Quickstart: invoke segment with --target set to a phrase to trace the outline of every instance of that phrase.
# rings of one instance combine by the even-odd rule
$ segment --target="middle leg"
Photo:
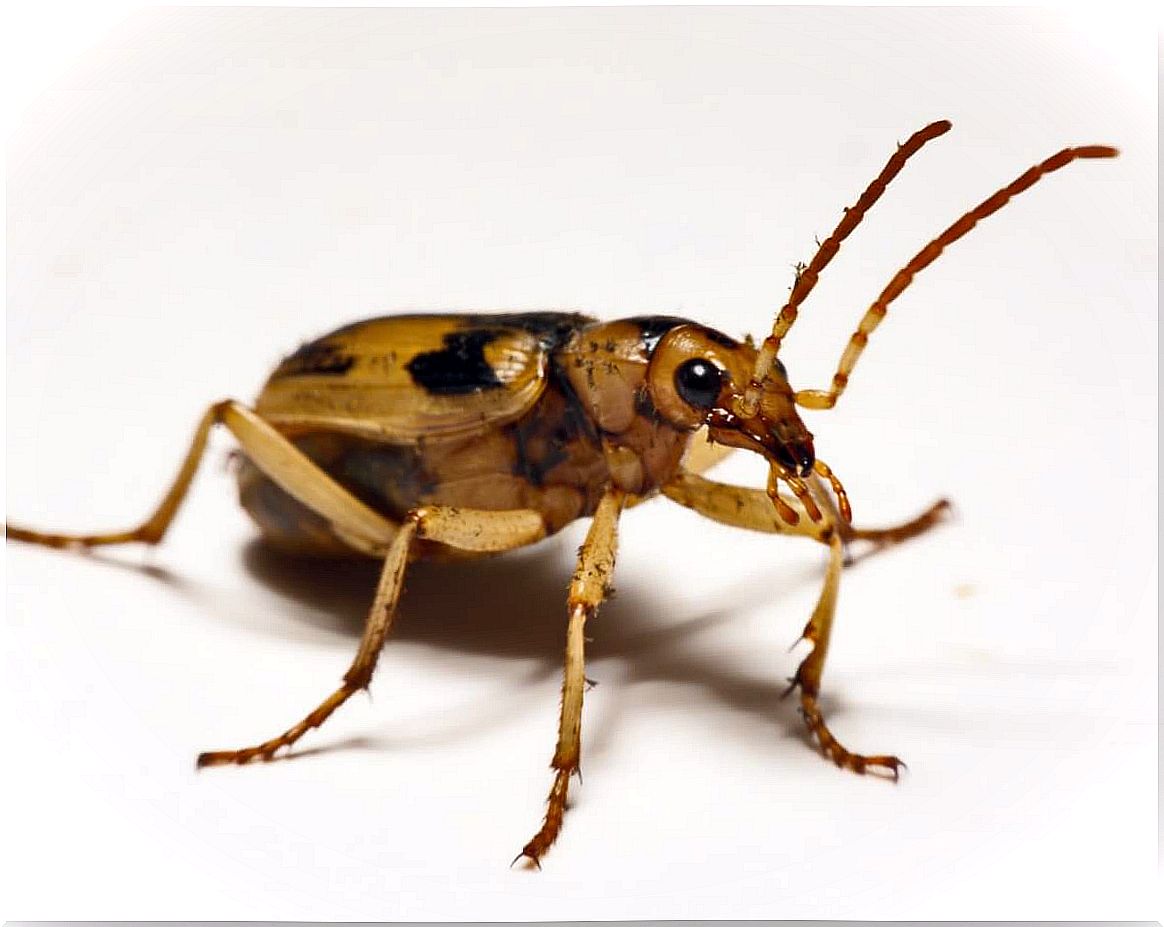
[[[540,869],[540,859],[555,841],[561,829],[566,807],[570,776],[579,773],[581,714],[585,685],[584,662],[584,628],[586,620],[594,615],[609,591],[617,544],[617,522],[626,497],[622,491],[611,489],[602,497],[579,555],[579,560],[570,586],[568,602],[569,612],[560,722],[557,746],[551,763],[555,776],[542,826],[515,859],[527,858]]]

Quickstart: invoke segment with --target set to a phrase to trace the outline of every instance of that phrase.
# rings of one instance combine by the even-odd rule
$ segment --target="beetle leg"
[[[701,474],[716,466],[734,451],[733,447],[712,442],[707,438],[706,429],[701,429],[692,437],[682,463],[683,470],[692,474]],[[624,508],[634,507],[654,498],[654,493],[640,496],[634,495],[628,497]]]
[[[809,479],[817,499],[826,510],[846,545],[853,541],[869,541],[873,546],[871,550],[857,557],[846,554],[846,565],[851,565],[864,557],[918,536],[939,524],[952,507],[948,499],[940,499],[919,515],[901,524],[880,528],[855,528],[844,519],[821,477],[814,473]]]
[[[762,490],[711,481],[690,472],[681,472],[661,491],[670,499],[712,520],[732,526],[760,532],[806,536],[828,544],[829,529],[804,517],[794,526],[789,525],[778,516],[768,494]],[[844,543],[856,540],[870,541],[879,550],[915,537],[938,524],[950,506],[948,500],[940,500],[914,519],[896,526],[870,529],[856,528],[845,524],[831,498],[815,475],[810,478],[816,498],[824,509]],[[781,494],[780,499],[796,511],[798,515],[805,516],[803,509],[795,498]]]
[[[401,526],[388,550],[358,652],[341,685],[305,718],[278,736],[252,747],[237,750],[204,752],[197,757],[197,766],[243,764],[257,758],[268,760],[281,748],[292,744],[311,728],[318,727],[344,702],[360,688],[366,688],[370,682],[377,658],[393,620],[409,552],[415,539],[418,524],[413,520],[407,520]]]
[[[835,534],[828,539],[830,549],[829,562],[824,585],[819,599],[802,637],[812,643],[813,649],[801,663],[792,681],[789,692],[799,687],[802,714],[811,735],[816,738],[825,754],[839,766],[864,774],[871,768],[889,769],[895,781],[904,763],[893,755],[877,755],[867,756],[853,753],[841,745],[831,733],[823,720],[818,703],[819,690],[831,632],[843,563],[843,543],[839,535]]]
[[[584,543],[579,552],[579,560],[569,589],[567,637],[558,742],[551,764],[555,774],[542,827],[524,847],[516,859],[527,858],[540,868],[540,859],[554,842],[560,832],[566,807],[570,776],[579,772],[581,715],[585,685],[584,662],[584,628],[586,620],[593,616],[609,591],[617,544],[617,522],[626,497],[622,491],[611,489],[602,497]]]
[[[339,687],[302,720],[277,737],[244,749],[201,753],[196,761],[198,766],[243,764],[255,759],[270,760],[279,749],[292,745],[310,729],[320,726],[338,707],[359,690],[368,688],[381,650],[393,621],[410,553],[417,539],[432,540],[461,550],[482,551],[503,551],[531,543],[545,536],[545,526],[540,514],[531,510],[519,510],[495,512],[440,506],[415,509],[406,517],[388,547],[376,592],[357,654]]]
[[[159,506],[147,520],[132,530],[104,534],[76,535],[44,533],[6,524],[6,535],[15,539],[55,547],[85,547],[136,542],[156,544],[161,541],[186,496],[205,451],[210,429],[221,422],[238,440],[243,450],[255,465],[292,496],[332,522],[348,535],[386,547],[396,532],[395,524],[379,515],[344,489],[254,411],[232,399],[213,404],[201,418],[178,474]]]
[[[765,491],[714,482],[693,474],[682,472],[661,491],[669,498],[717,522],[757,531],[810,537],[829,546],[829,564],[822,593],[802,636],[814,646],[798,668],[789,691],[798,687],[801,691],[801,710],[811,735],[819,742],[826,755],[838,765],[862,773],[873,767],[888,768],[896,779],[902,761],[889,755],[864,756],[850,752],[837,741],[824,722],[818,703],[819,690],[831,632],[846,543],[852,540],[869,540],[880,548],[903,541],[927,530],[939,522],[949,503],[942,499],[917,518],[896,527],[881,529],[855,529],[843,523],[831,498],[814,477],[813,488],[828,516],[825,525],[817,525],[803,517],[796,526],[789,525],[779,517]],[[788,505],[796,507],[799,503],[791,497],[780,496]]]
[[[762,532],[810,537],[826,543],[827,527],[809,520],[799,500],[783,494],[778,497],[802,518],[793,526],[780,518],[767,491],[711,481],[691,472],[681,471],[673,480],[662,488],[662,493],[674,501],[714,521],[735,527]]]
[[[874,548],[866,553],[873,553],[903,542],[923,533],[940,523],[952,507],[948,499],[940,499],[916,517],[899,525],[875,529],[856,529],[848,526],[842,533],[845,542],[856,540],[869,541]],[[849,559],[850,563],[867,555],[863,554],[859,557]]]

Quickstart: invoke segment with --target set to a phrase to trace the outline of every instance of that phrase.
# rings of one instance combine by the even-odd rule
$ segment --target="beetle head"
[[[776,359],[764,377],[752,380],[758,354],[752,342],[739,343],[711,329],[688,323],[674,328],[661,338],[652,357],[645,384],[658,412],[677,427],[691,430],[706,426],[710,442],[757,452],[769,463],[770,473],[767,492],[782,522],[796,526],[803,511],[815,523],[824,520],[807,478],[816,474],[827,480],[836,497],[838,514],[846,523],[852,516],[844,486],[824,463],[816,458],[813,439],[797,412],[795,396],[782,363]],[[783,482],[799,502],[799,510],[776,489]],[[757,397],[750,409],[744,399],[749,390]]]
[[[760,453],[781,476],[803,477],[812,472],[816,460],[812,437],[798,414],[785,369],[779,361],[765,382],[755,414],[744,415],[739,405],[755,364],[756,352],[751,343],[740,343],[704,326],[689,324],[674,328],[662,338],[652,356],[647,382],[653,401],[660,414],[679,427],[694,429],[706,425],[710,441]]]

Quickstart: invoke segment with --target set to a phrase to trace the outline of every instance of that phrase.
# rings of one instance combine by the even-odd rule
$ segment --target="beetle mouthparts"
[[[806,477],[812,472],[815,461],[814,449],[810,441],[788,443],[786,444],[775,442],[772,451],[773,456],[779,464],[787,470],[801,477]]]
[[[715,409],[707,416],[711,440],[724,445],[737,447],[759,453],[790,476],[806,477],[812,472],[816,458],[811,434],[797,420],[795,429],[779,424],[774,425],[762,416],[750,419],[740,417],[725,409]]]

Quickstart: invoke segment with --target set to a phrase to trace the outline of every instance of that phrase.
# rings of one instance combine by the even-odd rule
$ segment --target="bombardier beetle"
[[[758,531],[809,537],[829,550],[822,592],[802,635],[813,647],[790,681],[809,732],[833,763],[859,773],[878,770],[896,780],[901,761],[895,756],[858,754],[841,745],[823,719],[818,700],[846,546],[856,540],[883,546],[914,537],[942,520],[944,500],[896,528],[854,528],[849,501],[840,480],[820,457],[798,409],[830,410],[842,395],[863,350],[891,304],[942,251],[1043,176],[1076,160],[1116,156],[1108,146],[1068,147],[1027,171],[961,217],[905,264],[868,308],[844,350],[828,389],[794,390],[778,353],[819,275],[909,158],[951,126],[942,120],[925,127],[900,146],[807,265],[800,265],[789,296],[759,348],[692,321],[658,314],[606,322],[568,312],[386,316],[342,327],[299,348],[276,367],[252,407],[230,399],[213,404],[201,418],[179,473],[153,515],[133,530],[89,535],[46,533],[6,524],[9,538],[61,548],[161,541],[183,501],[215,425],[224,425],[242,446],[238,480],[241,503],[270,544],[306,555],[362,554],[383,562],[357,654],[338,688],[283,733],[249,747],[201,753],[199,767],[270,759],[327,718],[370,681],[391,626],[409,562],[422,558],[469,558],[535,544],[578,518],[592,518],[568,592],[565,669],[553,782],[541,826],[517,856],[538,865],[561,831],[571,777],[579,770],[585,629],[610,589],[619,517],[623,509],[657,493],[720,523]],[[760,454],[770,470],[765,489],[713,482],[699,473],[730,448]]]

